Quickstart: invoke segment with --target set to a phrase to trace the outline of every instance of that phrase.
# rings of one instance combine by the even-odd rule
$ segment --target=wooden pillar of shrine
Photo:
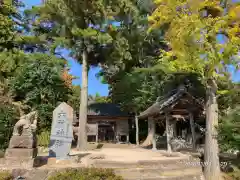
[[[98,143],[98,126],[99,126],[97,121],[96,126],[96,143]]]
[[[126,139],[126,143],[129,144],[129,134],[127,134]]]
[[[175,119],[172,123],[173,131],[173,137],[177,137],[177,121]]]
[[[152,119],[152,130],[153,134],[152,139],[152,150],[157,150],[156,143],[156,120]]]
[[[194,118],[192,113],[189,113],[190,124],[192,136],[192,142],[193,148],[195,151],[196,147],[196,136],[194,122]]]
[[[170,120],[170,118],[168,114],[165,115],[166,121],[166,129],[167,143],[167,150],[169,154],[170,152],[171,154],[172,150],[170,142],[172,137],[173,130],[172,132],[172,124]]]

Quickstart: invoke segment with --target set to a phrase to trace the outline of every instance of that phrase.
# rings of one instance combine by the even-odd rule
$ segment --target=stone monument
[[[73,131],[72,127],[73,119],[73,108],[64,102],[63,101],[53,112],[53,118],[51,132],[49,150],[49,158],[54,158],[57,160],[68,160],[69,158],[69,154],[71,149],[71,145],[73,140]]]
[[[14,161],[14,158],[16,161],[19,160],[27,161],[30,160],[30,163],[34,163],[31,160],[37,156],[37,141],[36,134],[37,124],[37,120],[38,116],[37,111],[33,111],[26,115],[21,116],[19,121],[15,124],[13,132],[13,134],[10,140],[8,149],[6,149],[5,158],[6,159]]]

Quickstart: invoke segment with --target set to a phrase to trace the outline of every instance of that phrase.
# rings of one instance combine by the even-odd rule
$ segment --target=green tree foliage
[[[235,150],[239,150],[240,148],[240,114],[239,112],[240,108],[238,107],[236,107],[236,108],[230,111],[227,116],[221,117],[223,118],[221,124],[220,122],[219,131],[219,136],[221,149],[226,151],[227,150],[231,149]]]
[[[18,34],[17,27],[20,27],[19,23],[21,22],[21,16],[17,12],[17,8],[22,5],[16,1],[9,1],[5,0],[1,2],[0,11],[0,38],[1,36],[0,43],[0,149],[4,149],[8,146],[8,142],[12,134],[12,129],[18,117],[18,111],[12,103],[12,96],[9,90],[9,82],[10,78],[14,76],[14,72],[20,65],[24,58],[24,53],[16,48],[15,47],[17,44],[17,40]]]
[[[8,0],[3,0],[2,2],[1,0],[0,13],[0,38],[1,36],[0,45],[0,51],[8,50],[12,50],[16,45],[18,33],[18,28],[20,28],[21,24],[21,16],[16,9],[24,5],[23,4],[17,0],[10,1]]]
[[[78,114],[79,112],[80,102],[79,104],[80,97],[81,87],[78,85],[73,85],[72,88],[72,94],[69,95],[68,100],[68,104],[72,106],[76,113]]]
[[[0,103],[0,149],[4,149],[8,147],[8,143],[12,135],[13,126],[14,126],[17,120],[19,112],[16,110],[14,106],[8,103],[2,104],[4,103]]]
[[[231,110],[235,109],[240,102],[239,93],[240,95],[240,90],[239,85],[238,83],[234,83],[230,80],[226,81],[219,81],[218,84],[219,89],[222,89],[223,93],[225,89],[225,93],[223,94],[219,94],[218,97],[218,102],[219,106],[220,116],[226,116]],[[226,90],[227,88],[227,92]]]
[[[238,106],[240,102],[239,95],[240,91],[239,84],[230,82],[227,87],[230,89],[228,93],[220,96],[218,100],[219,103],[220,115],[219,135],[220,145],[222,151],[233,150],[239,150],[240,143],[239,138],[240,134],[239,127],[239,106]],[[226,86],[226,83],[223,84]]]
[[[43,35],[47,31],[42,27],[36,28],[33,23],[33,21],[29,21],[28,16],[23,16],[18,12],[18,8],[24,5],[18,1],[13,1],[3,0],[0,9],[0,80],[0,140],[1,148],[6,148],[9,140],[12,134],[12,130],[13,126],[21,114],[20,108],[27,107],[27,109],[23,109],[26,113],[33,109],[39,110],[40,116],[40,122],[38,126],[39,131],[50,129],[52,116],[52,111],[56,106],[58,102],[65,101],[67,102],[69,96],[74,96],[73,90],[66,86],[62,77],[63,68],[65,67],[65,61],[54,56],[48,55],[46,53],[49,37]],[[35,53],[36,52],[44,52],[45,54]]]
[[[26,56],[27,60],[17,70],[16,74],[11,81],[11,84],[10,84],[15,101],[20,101],[34,109],[36,109],[39,111],[40,121],[38,124],[38,130],[43,130],[51,127],[52,116],[52,112],[59,102],[67,102],[68,96],[72,91],[64,84],[64,81],[61,77],[63,71],[64,65],[64,61],[53,56],[38,53],[36,54],[30,54]]]
[[[153,71],[152,73],[144,72],[138,72],[136,68],[146,68],[155,65],[157,58],[160,54],[160,49],[167,49],[167,45],[162,41],[163,34],[161,30],[154,31],[149,34],[147,33],[148,27],[147,17],[148,11],[142,8],[141,3],[137,3],[136,10],[137,8],[137,14],[131,15],[129,17],[130,21],[125,21],[121,22],[119,27],[112,26],[111,36],[113,37],[112,47],[107,54],[107,62],[102,66],[102,71],[99,75],[103,77],[104,81],[108,83],[110,87],[110,95],[114,102],[119,104],[128,111],[137,112],[145,106],[153,101],[153,99],[157,98],[156,94],[161,94],[159,91],[163,90],[158,86],[158,80],[164,77],[162,71]]]
[[[110,98],[105,96],[102,96],[98,93],[97,92],[93,98],[93,102],[94,101],[98,103],[111,103],[111,99]]]

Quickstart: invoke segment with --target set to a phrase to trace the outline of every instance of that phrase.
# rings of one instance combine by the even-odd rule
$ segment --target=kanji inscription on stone
[[[72,123],[73,121],[73,111],[72,107],[67,104],[63,102],[53,111],[53,118],[52,123],[50,140],[49,151],[49,156],[51,157],[55,157],[60,160],[68,159],[71,148],[73,137]]]

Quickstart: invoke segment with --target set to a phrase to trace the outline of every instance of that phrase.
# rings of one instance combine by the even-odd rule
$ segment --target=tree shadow
[[[98,144],[96,148],[97,149],[101,149],[102,148],[104,144]]]
[[[84,154],[80,154],[70,155],[71,159],[74,159],[74,162],[77,163],[81,163],[81,159],[86,156],[92,154],[90,153],[82,153]]]
[[[47,156],[37,156],[34,160],[33,167],[36,168],[43,166],[47,164],[48,160],[49,157]]]
[[[49,159],[49,158],[54,157],[55,159],[56,155],[53,151],[49,153],[49,156],[37,156],[34,160],[33,168],[34,166],[34,168],[38,168],[43,166],[47,164]],[[89,153],[80,153],[82,154],[77,154],[69,155],[69,159],[74,162],[77,163],[81,163],[81,159],[86,156],[91,154]]]

